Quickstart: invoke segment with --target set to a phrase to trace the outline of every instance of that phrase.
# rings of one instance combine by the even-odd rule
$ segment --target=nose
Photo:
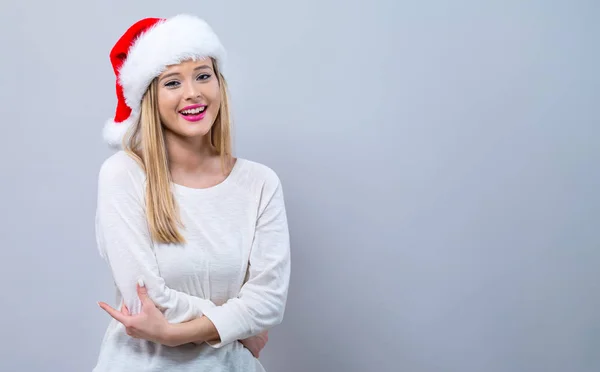
[[[192,83],[188,83],[184,85],[184,96],[185,100],[195,100],[201,97],[201,91],[197,84],[196,84]]]

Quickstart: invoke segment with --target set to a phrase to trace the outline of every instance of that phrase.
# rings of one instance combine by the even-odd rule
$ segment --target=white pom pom
[[[116,123],[113,118],[106,120],[103,130],[103,138],[111,147],[120,148],[122,147],[122,142],[125,135],[131,126],[132,122],[131,117],[130,118],[120,123]]]

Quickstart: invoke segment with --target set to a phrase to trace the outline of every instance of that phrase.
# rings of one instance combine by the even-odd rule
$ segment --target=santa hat
[[[105,124],[103,131],[103,138],[111,146],[120,148],[123,137],[129,128],[139,120],[141,102],[142,98],[153,79],[161,74],[168,66],[190,59],[214,58],[218,67],[222,72],[225,56],[225,51],[218,38],[209,25],[203,20],[194,16],[183,14],[168,19],[160,18],[145,18],[135,23],[124,33],[111,50],[110,58],[116,77],[117,106],[114,118],[109,119]]]

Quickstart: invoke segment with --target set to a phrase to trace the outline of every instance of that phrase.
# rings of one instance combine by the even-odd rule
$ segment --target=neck
[[[167,153],[169,161],[169,167],[171,171],[197,172],[210,167],[210,160],[216,155],[216,151],[210,144],[208,135],[192,139],[179,137],[171,133],[165,132],[165,141]]]

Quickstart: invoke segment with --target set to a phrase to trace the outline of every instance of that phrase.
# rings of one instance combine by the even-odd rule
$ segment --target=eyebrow
[[[175,72],[164,75],[162,78],[160,78],[159,82],[169,77],[180,75],[180,73],[176,72]],[[208,65],[202,65],[195,68],[194,67],[194,71],[205,69],[211,70],[211,67]]]

